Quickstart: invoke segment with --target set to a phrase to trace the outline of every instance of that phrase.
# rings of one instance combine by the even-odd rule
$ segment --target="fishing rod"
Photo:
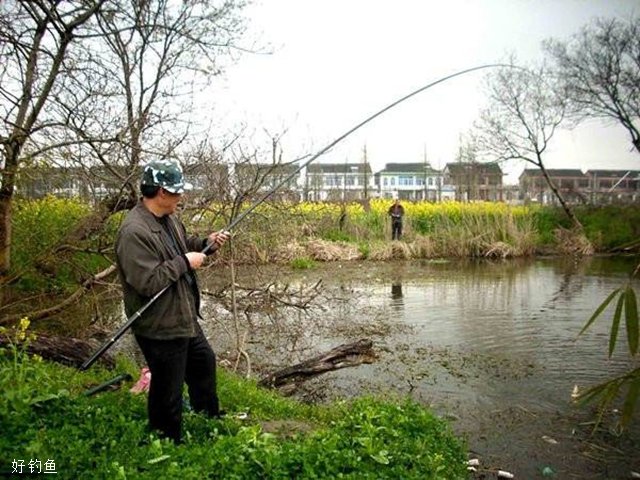
[[[513,65],[496,63],[482,65],[459,71],[441,78],[422,87],[404,96],[368,117],[325,146],[294,171],[279,182],[269,191],[264,194],[245,210],[236,216],[222,231],[228,233],[250,213],[288,182],[319,157],[331,150],[334,146],[371,121],[399,104],[424,91],[450,79],[479,70],[490,68],[520,68]],[[86,370],[116,342],[130,327],[164,292],[170,288],[172,284],[169,284],[158,292],[144,305],[129,318],[93,355],[81,365],[80,370]],[[206,253],[212,248],[213,244],[208,244],[201,253]]]

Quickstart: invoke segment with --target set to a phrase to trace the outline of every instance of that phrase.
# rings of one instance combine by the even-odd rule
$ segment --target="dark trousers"
[[[396,220],[392,221],[392,240],[400,240],[400,239],[402,232],[402,221],[394,221]]]
[[[216,390],[216,362],[215,355],[198,324],[198,336],[190,338],[178,338],[166,340],[157,340],[139,336],[135,337],[144,355],[151,373],[151,377],[148,400],[148,415],[151,428],[159,431],[162,436],[170,438],[178,444],[181,439],[182,407],[182,395],[183,383],[187,384],[191,406],[197,412],[202,412],[209,416],[219,416],[219,403]]]

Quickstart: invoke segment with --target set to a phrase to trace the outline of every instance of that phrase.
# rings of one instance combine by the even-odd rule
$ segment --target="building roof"
[[[307,166],[307,173],[312,174],[357,174],[372,173],[370,164],[358,163],[320,163]]]
[[[483,174],[504,175],[500,167],[497,163],[462,162],[446,163],[445,170],[451,175],[461,175],[466,173],[471,170],[476,172],[479,174]]]
[[[583,178],[587,176],[580,170],[578,169],[546,169],[547,174],[551,177],[564,177]],[[520,178],[527,177],[532,178],[536,178],[543,177],[541,169],[525,169],[520,176]]]
[[[300,167],[295,163],[246,163],[242,164],[236,165],[236,171],[247,172],[259,172],[262,174],[270,174],[275,175],[290,174],[296,171]]]
[[[600,169],[595,170],[587,170],[586,175],[594,175],[598,177],[617,178],[621,178],[626,176],[628,178],[637,178],[640,174],[640,170],[616,170]]]
[[[385,164],[385,168],[378,172],[377,174],[401,174],[405,173],[422,174],[436,174],[441,173],[436,170],[432,168],[430,164],[422,162],[423,163],[389,163]]]

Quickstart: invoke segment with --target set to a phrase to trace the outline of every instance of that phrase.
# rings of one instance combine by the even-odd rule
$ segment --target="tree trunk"
[[[17,159],[20,147],[8,142],[4,145],[5,162],[4,167],[1,171],[0,182],[0,286],[4,285],[9,273],[10,266],[11,240],[12,204],[15,182],[15,176],[17,169]]]
[[[542,162],[539,159],[539,165],[545,179],[547,183],[556,197],[559,201],[563,209],[569,218],[572,222],[574,227],[579,230],[583,229],[581,222],[577,218],[568,204],[567,204],[562,195],[555,185],[551,178],[549,176]]]
[[[368,339],[362,339],[356,342],[339,346],[325,353],[316,356],[298,364],[288,367],[267,375],[259,381],[259,385],[272,388],[305,381],[326,372],[348,367],[355,366],[365,363],[373,363],[376,357],[372,347],[374,343]]]
[[[3,186],[0,190],[0,285],[4,284],[10,268],[10,250],[11,228],[12,195],[4,185],[4,180],[3,182]],[[3,175],[3,180],[7,176]]]

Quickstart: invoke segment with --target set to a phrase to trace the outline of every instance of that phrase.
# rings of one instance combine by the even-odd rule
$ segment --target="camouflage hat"
[[[185,182],[182,168],[178,162],[173,160],[154,160],[145,165],[142,176],[141,185],[158,186],[172,193],[179,194],[192,189],[192,184]]]

